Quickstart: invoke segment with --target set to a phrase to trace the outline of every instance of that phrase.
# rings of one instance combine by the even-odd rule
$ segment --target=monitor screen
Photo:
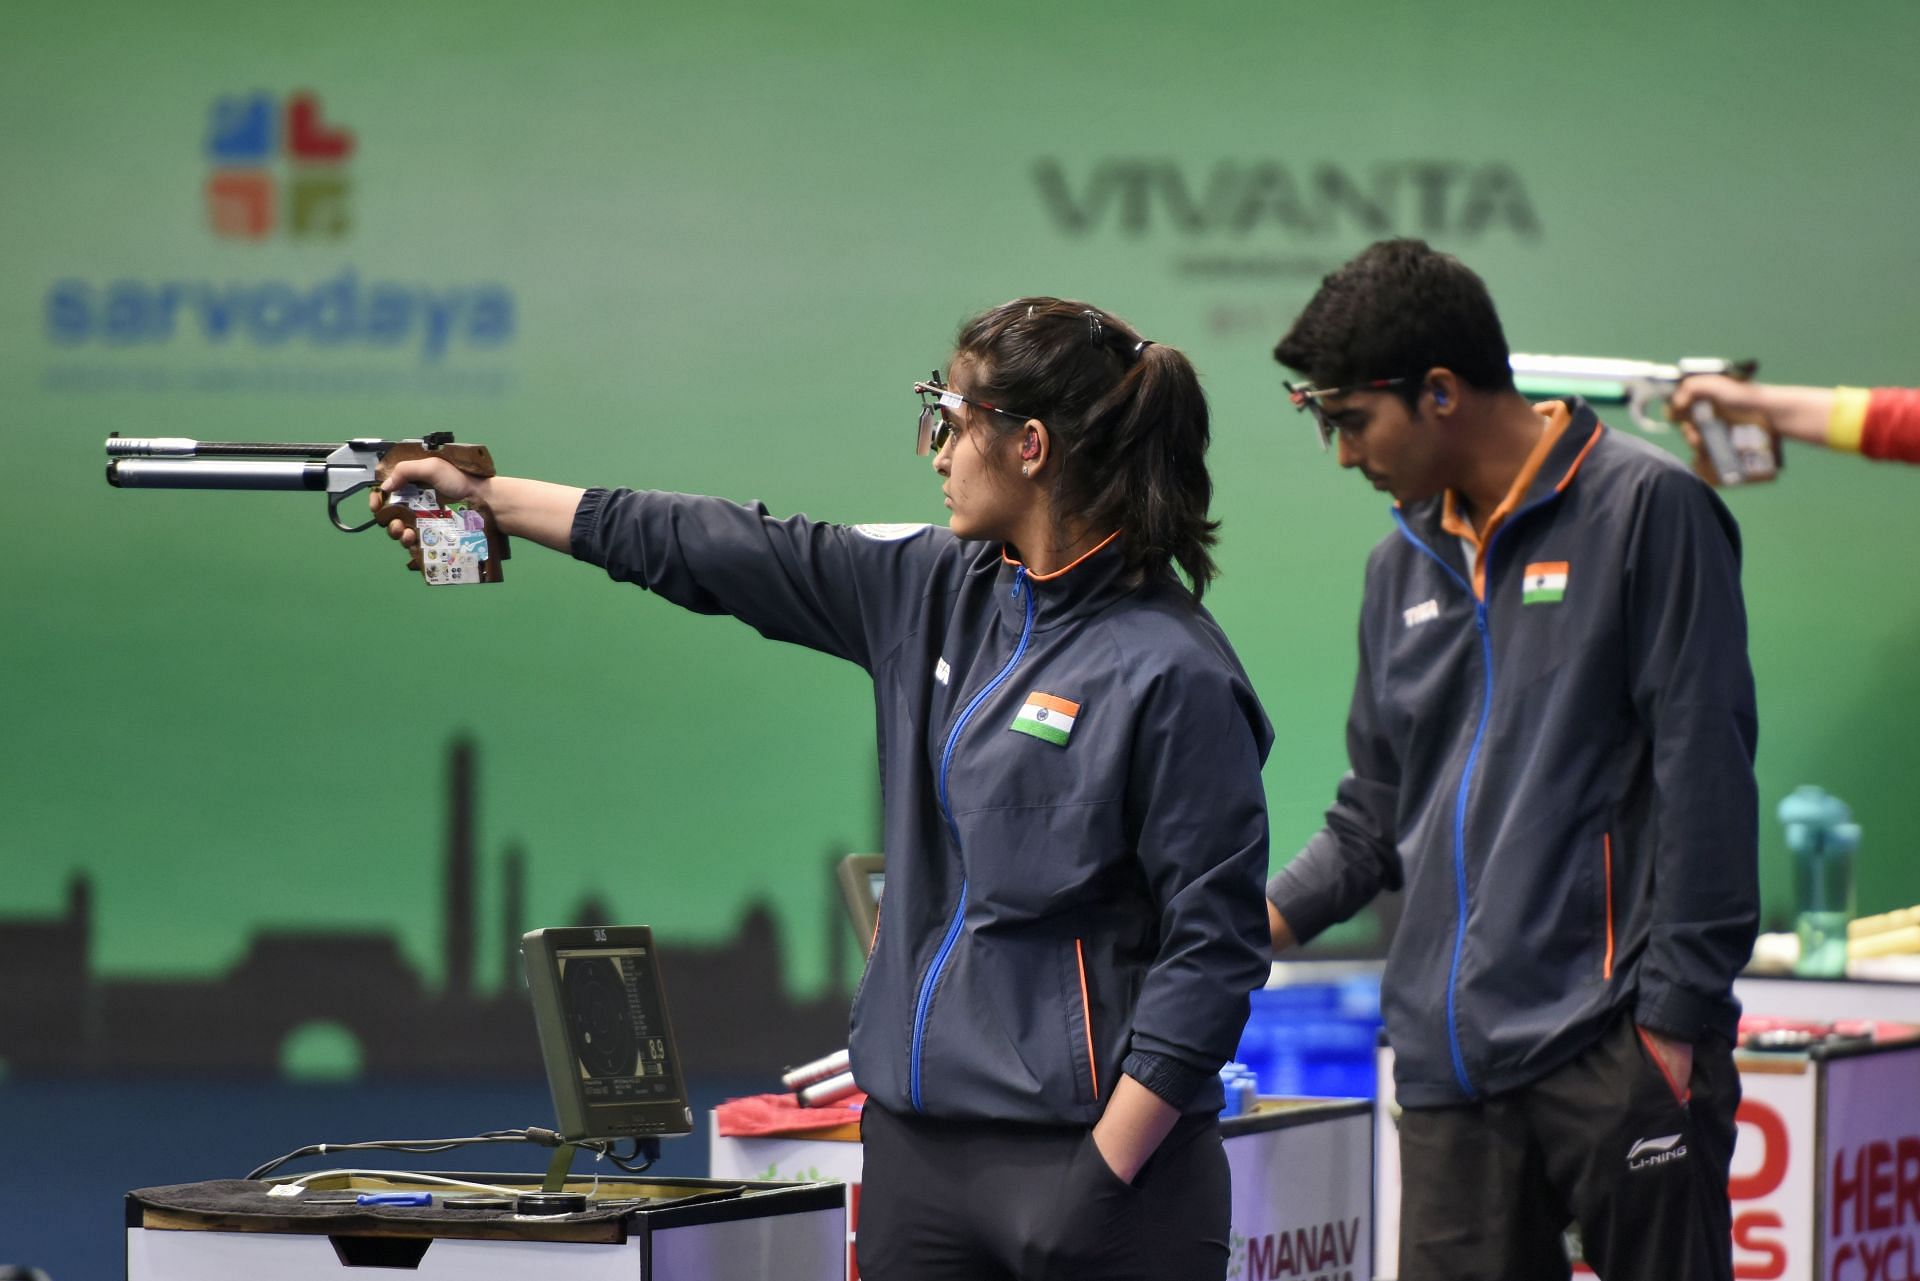
[[[570,1141],[691,1133],[691,1113],[669,1022],[657,955],[649,928],[634,926],[557,928],[532,931],[523,937],[523,953],[543,1058],[562,1136]]]

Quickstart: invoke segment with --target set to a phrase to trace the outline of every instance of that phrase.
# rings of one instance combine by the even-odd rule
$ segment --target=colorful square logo
[[[354,133],[326,122],[317,94],[298,91],[281,102],[266,93],[224,96],[212,103],[205,149],[215,167],[204,185],[209,228],[219,237],[260,241],[279,232],[296,239],[340,239],[350,230],[350,180],[343,168],[357,145]]]

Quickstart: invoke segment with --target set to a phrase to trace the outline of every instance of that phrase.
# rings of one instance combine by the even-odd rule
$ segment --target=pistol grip
[[[487,539],[488,557],[481,567],[481,582],[494,583],[504,581],[500,562],[510,557],[510,545],[507,537],[500,529],[491,509],[478,500],[464,500],[465,505],[480,513]],[[375,519],[382,527],[397,519],[408,529],[417,531],[416,515],[413,509],[401,503],[390,503],[375,513]],[[425,566],[421,559],[418,537],[408,549],[410,556],[407,569],[425,574]]]
[[[449,443],[431,451],[418,443],[409,441],[396,444],[376,464],[376,481],[384,488],[393,468],[403,462],[427,458],[441,458],[465,474],[482,479],[491,478],[496,474],[489,450],[485,445]],[[481,515],[490,553],[481,570],[481,582],[502,582],[501,562],[510,557],[510,544],[488,505],[478,498],[460,500]],[[397,519],[417,533],[414,511],[403,504],[390,503],[376,512],[375,519],[383,525]],[[408,569],[425,574],[417,540],[410,549]]]
[[[420,559],[419,545],[417,539],[417,526],[413,510],[405,505],[397,503],[390,503],[376,511],[374,520],[383,528],[397,519],[408,529],[416,531],[416,541],[407,549],[411,555],[406,568],[412,571],[424,572],[424,567]]]

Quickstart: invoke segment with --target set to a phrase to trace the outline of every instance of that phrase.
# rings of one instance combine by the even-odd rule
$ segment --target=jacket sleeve
[[[886,649],[888,621],[900,617],[900,604],[924,589],[938,557],[954,541],[947,531],[930,526],[846,526],[814,522],[800,516],[775,521],[761,504],[742,505],[716,498],[661,492],[595,489],[587,492],[576,512],[570,541],[574,558],[603,567],[611,578],[636,584],[697,613],[734,615],[771,639],[791,642],[856,662],[869,670]]]
[[[1177,1109],[1187,1107],[1236,1050],[1249,1010],[1249,996],[1268,976],[1270,948],[1259,888],[1268,857],[1268,823],[1261,769],[1272,733],[1250,687],[1220,670],[1187,670],[1165,672],[1145,702],[1135,734],[1129,784],[1129,807],[1139,861],[1160,914],[1159,946],[1138,995],[1124,1071]]]
[[[1332,925],[1352,916],[1384,889],[1398,890],[1404,881],[1396,838],[1400,768],[1378,712],[1363,610],[1359,665],[1347,725],[1349,770],[1341,780],[1324,826],[1267,885],[1267,896],[1287,924],[1296,942],[1307,942]]]
[[[1625,606],[1630,694],[1650,739],[1655,806],[1651,933],[1639,980],[1635,1017],[1646,1028],[1691,1042],[1726,1023],[1733,978],[1749,959],[1758,924],[1758,800],[1753,764],[1757,741],[1757,713],[1748,656],[1737,525],[1717,496],[1698,479],[1678,469],[1660,472],[1644,491],[1628,551]]]
[[[1860,441],[1861,453],[1872,459],[1920,463],[1920,390],[1896,388],[1875,388],[1867,405]]]

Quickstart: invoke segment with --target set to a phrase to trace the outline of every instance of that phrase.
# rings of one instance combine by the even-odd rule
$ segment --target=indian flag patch
[[[1067,744],[1080,708],[1079,704],[1048,694],[1036,691],[1029,694],[1010,727],[1014,731],[1025,733],[1060,746]]]
[[[1529,605],[1541,603],[1557,603],[1563,599],[1568,581],[1568,562],[1538,562],[1525,565],[1523,584],[1523,603]]]

